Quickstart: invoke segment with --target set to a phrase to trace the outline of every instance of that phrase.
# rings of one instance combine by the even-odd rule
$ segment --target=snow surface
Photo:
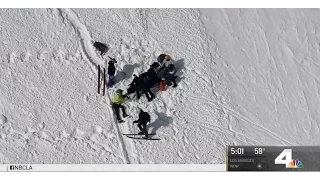
[[[320,49],[320,11],[316,9],[112,9],[0,9],[0,163],[201,163],[225,163],[225,149],[227,145],[320,145],[319,117],[320,71],[319,53]],[[178,69],[178,75],[182,77],[177,88],[169,88],[163,92],[157,92],[155,101],[149,102],[143,97],[138,101],[134,98],[125,104],[131,117],[122,124],[118,124],[114,118],[110,104],[110,99],[118,88],[126,89],[132,78],[133,73],[141,73],[147,70],[149,66],[160,53],[170,54]],[[152,120],[149,126],[149,132],[156,132],[161,141],[148,141],[134,140],[124,137],[120,133],[133,133],[139,131],[131,122],[137,119],[138,113],[137,107],[143,108],[150,113]],[[97,66],[107,67],[108,55],[118,59],[116,80],[120,81],[103,96],[97,93]],[[102,58],[92,45],[92,40],[106,43],[110,49]]]

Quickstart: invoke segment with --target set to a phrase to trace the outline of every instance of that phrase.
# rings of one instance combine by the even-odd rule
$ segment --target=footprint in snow
[[[4,115],[0,115],[0,125],[2,125],[8,122],[8,120],[6,116]]]

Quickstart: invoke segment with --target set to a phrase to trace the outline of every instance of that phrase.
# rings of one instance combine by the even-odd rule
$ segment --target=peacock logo
[[[297,159],[293,159],[289,164],[289,167],[287,168],[302,168],[303,167],[302,162]]]

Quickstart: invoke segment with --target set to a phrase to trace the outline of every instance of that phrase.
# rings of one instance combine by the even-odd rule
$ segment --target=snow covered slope
[[[320,145],[318,88],[320,79],[319,44],[319,10],[315,9],[161,9],[0,9],[0,163],[225,163],[225,146],[230,145]],[[122,124],[116,123],[110,104],[110,99],[118,88],[126,89],[134,73],[141,73],[147,70],[149,66],[160,53],[169,53],[178,69],[178,75],[182,77],[177,88],[169,87],[165,92],[156,92],[156,99],[148,103],[143,96],[139,101],[134,98],[126,103],[127,111],[132,117]],[[107,91],[107,96],[97,95],[97,66],[107,67],[108,55],[118,59],[116,79],[120,82]],[[137,119],[137,107],[144,109],[150,113],[152,120],[148,127],[150,132],[156,132],[161,141],[145,141],[128,139],[120,134],[139,132],[132,122]],[[101,57],[91,44],[93,40],[106,43],[109,49],[105,56]]]

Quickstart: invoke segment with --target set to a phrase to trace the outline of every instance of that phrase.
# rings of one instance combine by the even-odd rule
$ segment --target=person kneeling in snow
[[[142,77],[147,77],[147,81],[146,83],[149,88],[153,87],[156,83],[157,85],[158,80],[157,75],[157,68],[160,66],[159,63],[155,62],[151,65],[150,66],[150,67],[147,72],[142,74]]]
[[[135,92],[138,100],[139,98],[140,100],[140,91],[141,91],[143,86],[143,82],[142,78],[136,75],[136,74],[132,75],[134,76],[134,78],[130,85],[129,84],[129,88],[127,90],[127,94],[130,94]]]
[[[162,65],[164,60],[166,59],[170,59],[170,57],[168,55],[164,54],[160,54],[157,59],[158,63],[161,65]]]
[[[123,95],[123,90],[119,89],[116,92],[116,94],[112,100],[112,106],[115,111],[118,122],[120,123],[124,122],[121,118],[119,114],[119,109],[122,109],[123,116],[124,118],[128,116],[125,110],[125,108],[122,104],[124,101],[125,103],[125,98],[126,98],[130,99],[129,98],[127,95]]]
[[[139,117],[140,118],[132,123],[138,123],[138,125],[137,125],[140,131],[138,134],[140,135],[144,134],[145,136],[144,138],[148,139],[148,135],[147,124],[150,120],[151,119],[149,113],[145,112],[141,109],[139,108],[140,110]]]
[[[167,67],[169,68],[164,69],[164,74],[163,79],[165,80],[165,84],[171,86],[173,82],[173,87],[177,87],[176,78],[179,76],[175,76],[175,66],[172,64],[171,64]]]
[[[169,65],[173,63],[172,62],[171,58],[167,55],[164,57],[163,63],[162,61],[161,66],[158,70],[158,72],[164,69],[168,68]]]
[[[170,86],[173,82],[173,87],[177,87],[177,84],[175,79],[179,76],[175,76],[175,66],[172,64],[170,64],[167,68],[160,70],[157,74],[158,79],[164,80],[165,85],[169,85]]]
[[[139,100],[140,96],[140,91],[142,91],[145,95],[148,100],[148,102],[152,101],[155,97],[155,95],[151,92],[150,87],[151,89],[151,85],[152,79],[151,81],[149,75],[148,77],[148,72],[141,74],[140,77],[136,77],[138,82],[139,82],[139,84],[136,89],[137,97]]]

